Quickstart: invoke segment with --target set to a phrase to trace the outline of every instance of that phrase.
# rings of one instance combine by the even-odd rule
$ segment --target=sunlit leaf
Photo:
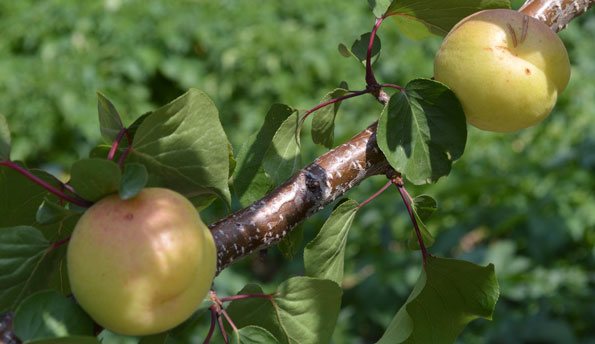
[[[407,84],[404,91],[391,97],[379,120],[377,132],[378,145],[393,168],[403,174],[410,181],[415,184],[434,183],[441,177],[449,174],[452,163],[462,155],[465,147],[467,134],[466,125],[466,119],[460,103],[452,91],[442,84],[433,80],[423,79],[416,79]]]
[[[272,300],[264,298],[255,298],[233,301],[227,309],[229,314],[238,328],[254,325],[264,328],[274,336],[280,343],[295,344],[307,344],[328,343],[331,338],[339,312],[342,291],[337,284],[329,280],[324,280],[305,277],[294,277],[282,283],[277,289]],[[248,285],[238,294],[262,294],[262,289],[255,285]]]
[[[268,331],[262,327],[254,326],[247,326],[242,328],[237,332],[233,332],[231,343],[248,344],[274,344],[279,343],[277,339]]]
[[[421,232],[423,241],[426,247],[431,247],[435,240],[431,233],[428,230],[424,222],[430,217],[437,208],[435,199],[427,195],[419,195],[413,199],[412,207],[419,228]],[[420,249],[417,237],[415,231],[412,229],[408,242],[408,248],[416,250]]]
[[[378,344],[419,343],[453,343],[465,326],[471,321],[477,318],[491,319],[499,294],[499,288],[492,264],[483,267],[464,261],[443,258],[429,257],[427,263],[406,303],[396,314]]]
[[[337,102],[320,109],[313,114],[311,133],[313,142],[324,146],[330,149],[333,147],[334,139],[334,133],[335,119],[340,106],[342,102]],[[327,94],[321,101],[321,103],[343,96],[349,92],[347,89],[338,88]]]
[[[287,236],[286,236],[278,243],[277,247],[281,252],[286,259],[292,260],[298,252],[300,252],[302,245],[304,233],[304,230],[302,226],[292,229]]]
[[[344,267],[344,256],[347,237],[352,223],[358,208],[358,203],[352,200],[347,200],[339,205],[332,213],[320,230],[318,234],[306,247],[304,251],[304,262],[306,273],[309,276],[318,278],[329,279],[341,285],[343,279]]]
[[[299,118],[297,110],[283,122],[278,129],[273,137],[272,141],[264,156],[263,163],[263,167],[268,176],[273,180],[276,185],[280,184],[290,177],[296,171],[301,167],[301,162],[300,141],[298,132]]]
[[[228,185],[229,167],[229,158],[228,141],[219,119],[218,111],[210,98],[201,91],[192,89],[163,107],[152,112],[144,119],[134,134],[133,149],[127,161],[142,163],[149,172],[148,186],[160,186],[169,188],[181,193],[191,200],[195,205],[204,206],[210,203],[216,196],[229,203],[230,195]]]

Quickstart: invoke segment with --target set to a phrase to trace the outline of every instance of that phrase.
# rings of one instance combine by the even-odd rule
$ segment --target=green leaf
[[[304,251],[304,262],[306,274],[309,276],[318,278],[329,279],[341,285],[343,279],[344,267],[344,256],[347,237],[353,221],[358,209],[358,202],[351,200],[347,200],[339,205],[331,214],[316,237],[307,245]]]
[[[262,166],[263,160],[276,132],[283,123],[295,110],[283,104],[272,104],[258,133],[250,137],[243,145],[238,154],[236,167],[233,179],[233,185],[234,191],[238,197],[242,206],[246,206],[265,195],[274,185],[273,181],[266,175]]]
[[[111,143],[116,140],[119,133],[124,127],[120,116],[114,105],[101,93],[97,91],[98,103],[98,111],[101,135],[106,142]]]
[[[511,8],[510,0],[401,0],[393,2],[386,12],[394,18],[401,32],[415,39],[423,38],[431,34],[445,36],[456,23],[475,12],[486,9],[503,8]],[[385,6],[387,1],[382,1],[382,6],[377,6],[379,11]]]
[[[49,194],[45,189],[26,178],[19,173],[7,167],[0,166],[0,227],[7,227],[19,225],[34,225],[38,208]],[[32,174],[53,185],[57,185],[55,178],[46,172],[38,170],[30,170]]]
[[[5,117],[0,114],[0,161],[7,161],[10,159],[11,141],[11,137],[9,128]]]
[[[330,149],[333,147],[334,139],[334,129],[335,119],[340,106],[342,102],[338,102],[320,109],[313,114],[311,133],[313,142],[324,146]],[[322,103],[345,95],[350,92],[346,89],[338,88],[327,94],[321,101]]]
[[[302,226],[297,227],[299,228],[294,228],[290,231],[288,235],[283,238],[276,246],[287,260],[293,260],[296,254],[300,251],[303,240],[304,230]]]
[[[255,326],[247,326],[238,330],[238,332],[233,332],[233,335],[231,343],[250,344],[275,344],[280,342],[269,332],[265,329],[261,327]]]
[[[415,184],[434,183],[441,177],[449,174],[453,161],[459,158],[463,153],[467,137],[466,120],[462,107],[454,93],[441,83],[426,79],[416,79],[407,84],[405,91],[392,96],[379,119],[377,133],[378,145],[393,168],[405,175],[408,180]]]
[[[230,204],[230,192],[228,187],[229,159],[228,141],[220,122],[217,109],[209,97],[201,91],[192,89],[163,107],[152,112],[144,119],[136,131],[133,141],[133,149],[128,158],[128,162],[139,162],[147,168],[149,175],[148,186],[158,186],[170,188],[186,196],[197,206],[207,206],[216,196]]]
[[[173,329],[167,332],[167,334],[164,344],[181,344],[192,343],[199,336],[203,337],[206,335],[201,331],[203,327],[210,323],[210,319],[208,309],[212,303],[210,300],[207,302],[203,302],[197,311],[188,319]]]
[[[27,344],[100,344],[96,337],[86,336],[69,336],[67,337],[55,338],[47,339],[35,340],[27,342]],[[109,343],[102,343],[105,344],[111,344]]]
[[[374,14],[377,18],[381,18],[387,11],[390,6],[395,0],[368,0],[369,5],[372,10]]]
[[[233,301],[227,309],[229,314],[238,328],[254,325],[267,329],[280,343],[295,344],[307,344],[328,343],[334,330],[338,315],[340,306],[342,290],[337,284],[331,281],[306,277],[294,277],[282,283],[278,288],[272,300],[261,298],[255,298]],[[248,285],[238,294],[262,294],[262,289],[257,285]]]
[[[97,337],[100,342],[104,344],[139,344],[142,337],[121,335],[110,331],[104,328]]]
[[[46,290],[31,295],[20,304],[15,313],[13,323],[13,328],[15,333],[21,340],[26,341],[41,339],[65,337],[76,335],[93,335],[94,327],[94,322],[78,305],[73,298],[67,298],[52,290]]]
[[[71,216],[78,216],[78,213],[52,201],[47,199],[45,199],[38,209],[35,219],[37,223],[44,225],[49,224],[53,224],[64,220]]]
[[[284,121],[274,135],[271,144],[265,154],[263,161],[263,167],[268,176],[273,180],[276,185],[280,184],[290,177],[294,172],[298,170],[301,165],[300,140],[298,132],[299,124],[299,113],[296,111]]]
[[[405,305],[400,309],[391,322],[378,344],[417,343],[453,343],[468,322],[480,317],[491,319],[499,294],[499,288],[492,264],[483,267],[464,261],[443,258],[429,257],[426,265]]]
[[[67,291],[67,286],[60,286],[61,280],[54,280],[55,275],[60,273],[65,255],[65,245],[59,249],[51,249],[51,244],[37,228],[26,226],[17,226],[6,228],[0,228],[0,313],[7,310],[13,310],[20,303],[22,299],[34,292],[51,286]]]
[[[87,200],[94,202],[110,194],[117,192],[119,188],[121,180],[121,173],[120,168],[114,161],[98,158],[90,158],[76,161],[71,168],[71,178],[69,183],[75,190],[78,195]]]
[[[436,202],[433,198],[428,195],[419,195],[413,199],[412,208],[422,236],[423,241],[426,247],[431,247],[435,241],[434,237],[432,235],[428,230],[424,223],[433,213],[437,209]],[[420,249],[416,234],[414,230],[412,230],[407,243],[409,249],[416,250]]]
[[[148,181],[148,174],[147,170],[144,165],[136,163],[129,163],[124,166],[124,172],[123,172],[118,192],[121,199],[125,200],[130,199],[136,196],[146,185]]]
[[[365,62],[367,57],[367,53],[371,32],[369,32],[361,35],[352,45],[350,51],[354,57],[365,65]],[[374,57],[380,53],[381,49],[381,42],[379,36],[375,35],[372,47],[371,53],[371,57]]]

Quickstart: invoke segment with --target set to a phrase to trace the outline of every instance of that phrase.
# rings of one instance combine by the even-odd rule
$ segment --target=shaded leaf
[[[45,199],[39,207],[35,217],[36,222],[43,225],[49,224],[53,224],[64,220],[71,216],[78,216],[78,213],[50,200]]]
[[[345,44],[341,43],[338,46],[338,50],[341,55],[345,57],[349,57],[353,55],[352,54],[349,49]]]
[[[110,160],[95,158],[77,160],[71,167],[71,178],[69,182],[79,196],[87,200],[94,202],[110,194],[117,192],[119,188],[121,180],[121,174],[120,167],[114,162]]]
[[[503,8],[511,8],[510,0],[399,0],[392,3],[386,12],[392,15],[400,31],[410,37],[419,39],[431,34],[445,36],[456,23],[475,12],[486,9]],[[377,6],[378,11],[385,6],[388,1],[380,1],[382,6]]]
[[[233,332],[231,343],[250,344],[274,344],[279,342],[272,334],[265,329],[261,327],[255,326],[247,326],[242,328],[237,332]]]
[[[417,343],[453,343],[466,325],[471,321],[479,317],[491,319],[499,294],[499,288],[492,264],[483,267],[464,261],[443,258],[429,257],[425,267],[405,305],[397,312],[378,344]]]
[[[122,176],[121,181],[118,192],[121,199],[126,200],[135,197],[146,185],[148,181],[148,174],[147,170],[144,165],[136,163],[129,163],[124,166],[124,170]]]
[[[207,323],[210,324],[210,319],[208,309],[212,303],[209,299],[207,302],[203,302],[197,311],[188,319],[173,329],[167,332],[167,334],[164,344],[182,344],[191,343],[196,340],[197,337],[204,337],[204,333],[199,332]]]
[[[104,140],[109,143],[115,141],[119,133],[124,127],[120,116],[114,105],[112,104],[110,100],[101,93],[97,91],[98,103],[98,111],[100,128],[101,134]]]
[[[338,285],[332,281],[305,277],[294,277],[282,283],[278,288],[272,300],[260,298],[255,298],[233,301],[226,310],[239,328],[253,325],[261,327],[270,332],[280,343],[303,344],[325,343],[329,342],[335,326],[339,311],[342,291]],[[257,285],[248,285],[238,294],[262,294],[262,289]]]
[[[295,110],[283,104],[272,104],[258,133],[252,136],[244,143],[237,156],[236,170],[233,177],[233,187],[234,191],[240,200],[241,206],[246,206],[265,195],[274,185],[273,181],[266,175],[262,166],[263,160],[276,132],[283,123]]]
[[[228,186],[229,162],[228,140],[219,120],[218,110],[208,96],[202,91],[192,89],[163,107],[152,112],[146,116],[134,134],[133,144],[134,148],[128,158],[128,162],[139,162],[147,168],[149,175],[148,186],[158,186],[170,188],[184,195],[198,206],[207,206],[216,196],[229,203],[230,195]]]
[[[5,117],[0,114],[0,161],[7,161],[10,159],[11,141],[10,131]]]
[[[420,195],[414,198],[413,197],[412,208],[419,228],[421,232],[423,241],[426,247],[431,247],[435,241],[434,237],[432,235],[428,230],[424,223],[433,213],[437,209],[436,202],[433,198],[428,195]],[[408,240],[408,248],[415,250],[420,249],[416,234],[413,229]]]
[[[342,102],[338,102],[320,109],[313,114],[311,133],[313,142],[324,146],[330,149],[333,147],[334,137],[334,129],[335,119],[340,106]],[[321,103],[346,95],[349,91],[347,89],[339,88],[327,94],[321,101]]]
[[[46,339],[34,340],[26,343],[29,344],[100,344],[96,337],[88,336],[67,336],[69,337],[56,338]],[[110,344],[108,343],[102,343],[105,344]]]
[[[466,119],[461,106],[454,93],[441,83],[427,79],[416,79],[407,84],[405,91],[393,96],[379,119],[377,132],[378,144],[380,148],[393,168],[405,175],[408,180],[415,184],[434,183],[441,177],[449,174],[452,163],[462,155],[465,147],[467,134],[466,125]]]
[[[361,35],[352,45],[350,51],[353,56],[361,62],[365,64],[369,42],[370,40],[371,32],[368,32]],[[375,35],[372,47],[371,54],[372,58],[379,54],[381,50],[381,42],[379,36]]]
[[[264,156],[262,166],[269,177],[274,181],[275,185],[279,185],[291,176],[294,172],[298,170],[301,165],[300,140],[298,135],[299,115],[297,110],[285,120],[280,126],[273,137],[272,141]]]
[[[344,256],[347,237],[352,223],[358,208],[358,202],[351,200],[347,200],[334,209],[316,237],[312,241],[308,243],[304,251],[304,262],[306,274],[309,276],[318,278],[329,279],[341,285],[343,279],[344,267]]]
[[[42,233],[35,228],[27,226],[16,226],[18,227],[0,228],[0,312],[13,309],[27,296],[36,291],[48,288],[53,283],[58,283],[52,280],[53,275],[58,271],[60,263],[66,254],[64,249],[50,250],[51,243],[45,239]]]
[[[283,238],[277,245],[278,248],[287,260],[293,260],[294,256],[300,251],[302,242],[303,242],[304,230],[302,226],[297,227],[299,228],[294,228],[290,231],[288,235]]]
[[[41,339],[65,337],[76,335],[93,335],[94,327],[94,322],[78,305],[73,298],[67,298],[52,290],[46,290],[34,294],[25,299],[19,306],[16,311],[14,316],[13,325],[14,332],[21,340],[26,341]]]

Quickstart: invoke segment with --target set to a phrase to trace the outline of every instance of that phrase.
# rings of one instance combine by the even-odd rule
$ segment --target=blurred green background
[[[363,68],[355,60],[342,57],[337,51],[338,43],[350,44],[361,34],[370,30],[374,20],[365,0],[237,1],[125,1],[28,0],[0,2],[0,112],[6,116],[13,133],[13,157],[58,173],[67,173],[71,162],[86,155],[99,139],[95,92],[100,91],[111,99],[129,124],[136,116],[165,104],[192,86],[206,91],[217,103],[222,121],[236,152],[246,137],[259,127],[270,103],[280,102],[302,109],[310,108],[344,79],[352,89],[363,89]],[[428,193],[438,200],[439,210],[427,224],[438,237],[431,253],[483,263],[494,262],[501,286],[501,295],[493,321],[473,321],[460,338],[459,343],[595,343],[595,38],[595,16],[591,10],[561,33],[570,55],[573,75],[553,114],[541,125],[513,134],[493,134],[470,129],[467,151],[448,177],[431,186],[409,189],[414,194]],[[342,313],[333,339],[337,343],[371,343],[378,339],[393,315],[407,297],[419,274],[419,255],[406,249],[405,242],[412,228],[396,192],[391,189],[370,204],[357,217],[349,237]],[[384,82],[403,84],[414,77],[432,77],[432,58],[440,42],[439,36],[416,42],[401,35],[389,19],[381,28],[382,52],[376,67],[377,77]],[[277,250],[270,250],[264,259],[248,258],[228,269],[215,282],[219,294],[236,293],[247,281],[271,285],[303,270],[299,256],[288,263]],[[371,98],[357,98],[343,104],[336,130],[336,143],[343,142],[373,121],[381,109]],[[347,196],[361,202],[385,183],[380,176],[364,182]],[[305,240],[312,238],[331,210],[327,209],[303,224]],[[325,152],[303,136],[305,162]],[[203,215],[210,221],[223,215],[224,207],[217,205]]]

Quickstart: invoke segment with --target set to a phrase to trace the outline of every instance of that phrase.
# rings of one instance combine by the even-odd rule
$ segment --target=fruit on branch
[[[88,209],[77,223],[68,246],[67,264],[70,283],[73,294],[84,310],[100,325],[114,332],[127,335],[144,335],[162,332],[183,322],[196,310],[210,289],[216,270],[216,250],[212,235],[191,203],[181,195],[171,190],[160,188],[146,188],[132,199],[123,200],[114,194],[101,200]]]
[[[563,91],[567,84],[570,76],[570,66],[567,52],[561,40],[548,26],[538,20],[516,11],[503,9],[481,11],[467,17],[458,23],[445,38],[435,58],[434,77],[451,88],[461,102],[469,123],[481,129],[499,132],[511,132],[534,125],[548,116],[556,102],[559,93]]]

